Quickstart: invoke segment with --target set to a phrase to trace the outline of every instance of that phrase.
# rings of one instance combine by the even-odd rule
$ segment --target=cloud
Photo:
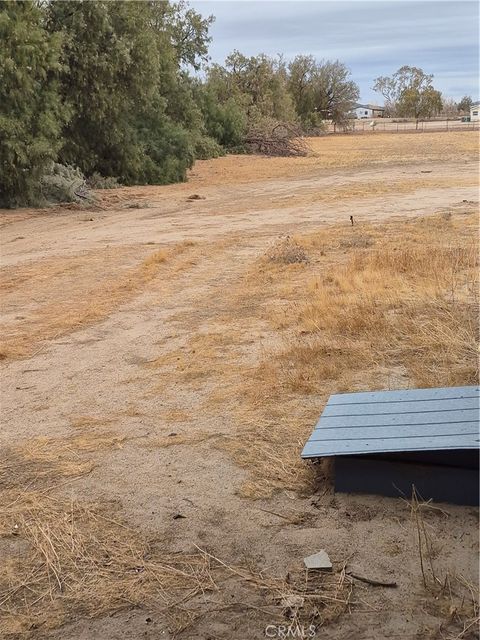
[[[370,88],[376,76],[390,74],[404,64],[420,66],[427,72],[435,74],[435,85],[446,95],[458,98],[466,92],[478,98],[478,4],[473,1],[436,0],[322,1],[313,2],[256,0],[214,1],[193,1],[191,6],[204,15],[214,14],[217,18],[211,30],[212,40],[210,54],[215,62],[222,62],[234,48],[250,56],[262,52],[272,55],[283,53],[288,60],[301,53],[311,54],[318,58],[340,59],[350,67],[353,77],[360,85],[363,101],[375,98]]]

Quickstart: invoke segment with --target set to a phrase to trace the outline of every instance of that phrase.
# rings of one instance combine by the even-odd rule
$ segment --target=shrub
[[[49,172],[43,175],[40,181],[40,186],[42,199],[48,203],[74,202],[81,203],[88,203],[94,201],[94,195],[87,189],[85,178],[80,170],[69,165],[62,165],[58,163],[52,163],[51,167]]]
[[[195,141],[195,155],[196,159],[204,160],[212,158],[216,158],[225,155],[225,152],[222,146],[212,138],[208,136],[199,136]]]
[[[116,177],[103,177],[99,172],[95,172],[87,178],[86,182],[88,187],[95,189],[114,189],[118,188],[122,186]]]
[[[279,264],[309,263],[309,259],[304,248],[289,236],[287,236],[276,241],[267,251],[265,256],[268,261]]]

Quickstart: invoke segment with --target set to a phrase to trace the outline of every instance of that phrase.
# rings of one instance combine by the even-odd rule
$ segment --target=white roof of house
[[[385,107],[377,105],[369,104],[362,104],[358,103],[354,105],[357,110],[358,108],[374,110],[385,110]]]

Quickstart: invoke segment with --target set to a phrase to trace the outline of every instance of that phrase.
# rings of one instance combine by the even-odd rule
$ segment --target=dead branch
[[[381,581],[362,576],[350,571],[346,571],[347,575],[348,575],[355,579],[374,586],[378,586],[390,588],[394,588],[397,587],[397,583],[394,581]]]

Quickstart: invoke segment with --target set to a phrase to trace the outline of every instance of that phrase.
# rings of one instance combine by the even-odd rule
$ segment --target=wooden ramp
[[[479,386],[336,394],[331,396],[320,419],[302,452],[302,458],[335,457],[335,487],[337,491],[376,493],[393,496],[410,496],[413,484],[423,498],[465,504],[478,504],[479,416]]]

